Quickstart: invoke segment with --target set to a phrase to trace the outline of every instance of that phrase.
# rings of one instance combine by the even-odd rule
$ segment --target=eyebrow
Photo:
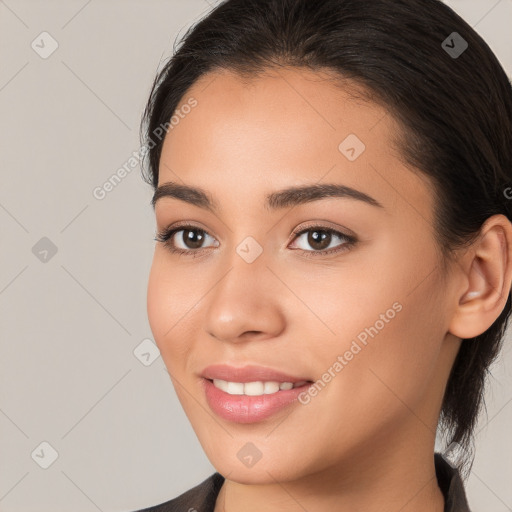
[[[314,184],[301,186],[291,187],[268,194],[265,199],[265,208],[271,210],[275,210],[332,197],[355,199],[366,203],[372,206],[384,209],[383,205],[372,197],[358,190],[344,185],[336,184]],[[194,187],[173,182],[166,182],[156,189],[151,202],[153,209],[158,200],[164,197],[172,197],[215,213],[219,210],[217,202],[204,190],[198,187]]]

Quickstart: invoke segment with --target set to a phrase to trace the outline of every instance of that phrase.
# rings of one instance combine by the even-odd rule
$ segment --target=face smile
[[[181,403],[205,451],[217,470],[240,482],[261,483],[323,477],[335,468],[338,476],[360,464],[361,454],[391,451],[427,450],[433,442],[444,387],[460,341],[448,333],[450,292],[440,272],[439,255],[433,239],[433,193],[428,181],[401,161],[394,145],[398,128],[383,108],[355,97],[308,70],[286,70],[262,75],[245,85],[236,75],[223,71],[199,80],[184,98],[195,97],[198,105],[166,136],[162,150],[155,210],[158,235],[148,286],[148,315],[151,328]],[[249,442],[262,453],[261,461],[247,468],[237,455]]]

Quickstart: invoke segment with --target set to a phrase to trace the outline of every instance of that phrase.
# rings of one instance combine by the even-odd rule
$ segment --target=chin
[[[230,480],[242,484],[272,484],[277,481],[282,482],[291,481],[306,477],[309,472],[309,468],[302,465],[306,463],[299,450],[296,459],[284,455],[279,449],[279,444],[273,447],[268,445],[264,448],[257,438],[253,436],[234,437],[227,439],[225,443],[219,443],[217,439],[210,437],[206,440],[199,438],[205,452],[210,462],[219,473]],[[254,444],[250,439],[255,439]]]

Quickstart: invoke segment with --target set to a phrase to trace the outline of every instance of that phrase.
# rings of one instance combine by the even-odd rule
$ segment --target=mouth
[[[299,377],[276,370],[268,367],[252,365],[237,367],[221,364],[209,366],[203,370],[201,375],[206,401],[213,412],[225,420],[236,423],[254,423],[270,418],[280,411],[293,405],[298,406],[300,395],[309,388],[314,381],[304,376]]]

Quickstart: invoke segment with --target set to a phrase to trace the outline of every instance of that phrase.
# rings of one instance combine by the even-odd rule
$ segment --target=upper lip
[[[210,365],[203,369],[201,376],[206,379],[220,379],[225,381],[242,383],[260,381],[266,381],[289,382],[293,383],[310,380],[305,377],[297,377],[268,367],[255,365],[248,365],[241,367],[236,367],[225,364]]]

